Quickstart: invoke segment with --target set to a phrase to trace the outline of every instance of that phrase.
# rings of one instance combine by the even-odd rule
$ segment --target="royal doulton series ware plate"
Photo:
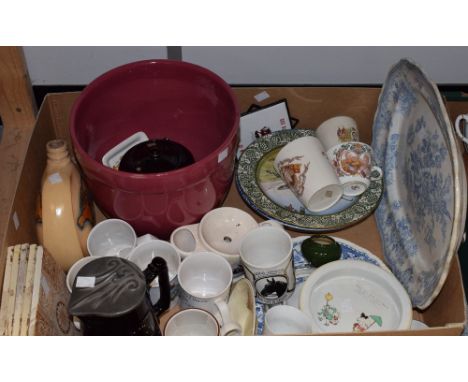
[[[440,292],[447,276],[451,260],[461,241],[466,215],[466,180],[461,156],[449,118],[437,88],[416,65],[404,59],[391,69],[382,89],[373,127],[373,147],[375,161],[383,168],[384,194],[376,213],[377,225],[382,239],[384,256],[392,271],[406,289],[415,308],[426,309]]]
[[[324,232],[338,230],[360,222],[372,213],[378,205],[383,192],[383,185],[382,180],[372,180],[370,185],[364,193],[357,197],[343,197],[334,205],[327,210],[319,213],[315,213],[308,211],[281,179],[274,167],[274,161],[277,154],[284,145],[295,139],[306,136],[315,136],[314,130],[306,129],[294,129],[276,132],[268,136],[260,138],[248,146],[240,157],[236,172],[236,183],[238,191],[245,202],[255,211],[263,217],[274,219],[291,229],[306,232]]]

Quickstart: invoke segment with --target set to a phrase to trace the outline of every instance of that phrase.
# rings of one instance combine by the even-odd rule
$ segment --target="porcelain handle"
[[[371,174],[370,179],[373,180],[378,180],[382,178],[383,174],[383,172],[381,168],[377,166],[373,166],[371,169]],[[378,173],[375,175],[373,175],[373,173]]]
[[[468,138],[464,136],[461,131],[461,127],[460,124],[463,119],[465,122],[466,123],[468,119],[468,114],[462,114],[457,117],[455,123],[455,128],[456,132],[459,137],[463,142],[468,143]]]
[[[222,318],[221,335],[226,336],[232,336],[237,335],[235,336],[241,335],[241,330],[240,326],[232,320],[229,310],[228,306],[224,300],[219,300],[215,301],[216,308],[217,307]]]

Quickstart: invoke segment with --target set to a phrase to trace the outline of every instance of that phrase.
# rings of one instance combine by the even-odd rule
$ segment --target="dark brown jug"
[[[158,257],[154,258],[146,270],[142,272],[134,263],[122,258],[109,256],[97,259],[85,265],[78,273],[74,282],[68,308],[70,314],[80,319],[83,335],[161,335],[158,316],[170,307],[170,289],[167,264],[164,259]],[[156,304],[152,306],[148,291],[149,285],[155,277],[159,277],[160,299]]]

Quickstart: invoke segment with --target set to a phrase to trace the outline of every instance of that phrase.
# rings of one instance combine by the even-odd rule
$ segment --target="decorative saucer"
[[[372,213],[378,204],[383,192],[383,180],[373,180],[367,190],[361,195],[357,197],[343,197],[333,206],[327,210],[319,213],[308,211],[281,179],[274,168],[273,163],[277,153],[284,145],[295,139],[305,136],[315,136],[315,131],[308,129],[293,129],[276,132],[266,137],[259,138],[245,149],[239,160],[236,172],[236,186],[243,200],[255,211],[262,216],[270,219],[274,219],[291,229],[304,232],[326,232],[341,229],[360,222]]]

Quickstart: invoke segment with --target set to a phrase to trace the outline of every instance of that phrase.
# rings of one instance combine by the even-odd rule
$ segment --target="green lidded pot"
[[[332,261],[339,260],[341,256],[341,247],[332,237],[325,235],[314,235],[304,240],[301,245],[301,251],[305,259],[310,262],[313,267],[318,267]]]

